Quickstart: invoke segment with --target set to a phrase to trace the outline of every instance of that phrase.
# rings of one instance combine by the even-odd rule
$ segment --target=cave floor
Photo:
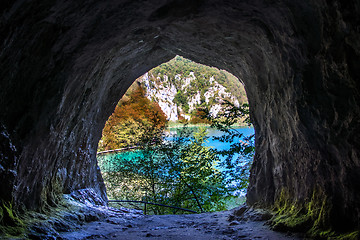
[[[136,240],[146,239],[186,240],[186,239],[199,240],[222,239],[220,240],[237,239],[272,239],[276,240],[289,239],[302,239],[294,234],[281,233],[270,230],[264,221],[241,221],[229,221],[230,210],[222,212],[185,215],[139,215],[127,220],[113,218],[101,221],[97,221],[85,224],[79,229],[75,231],[61,234],[62,239],[113,239]]]

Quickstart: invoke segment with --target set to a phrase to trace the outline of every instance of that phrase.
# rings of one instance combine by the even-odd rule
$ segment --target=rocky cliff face
[[[244,81],[256,134],[256,152],[248,193],[249,205],[271,206],[287,191],[287,201],[305,203],[311,201],[315,189],[319,189],[331,207],[324,216],[326,223],[335,229],[346,231],[360,226],[360,203],[359,185],[360,171],[360,96],[359,73],[360,55],[359,2],[355,0],[343,1],[292,0],[276,1],[259,0],[255,1],[200,1],[180,0],[138,1],[23,1],[9,2],[1,9],[0,40],[0,79],[1,175],[2,189],[0,197],[3,201],[14,201],[29,208],[38,208],[44,204],[53,205],[61,194],[77,189],[91,187],[105,198],[104,186],[97,166],[95,154],[103,126],[121,96],[135,79],[152,68],[178,55],[208,65],[227,70]]]
[[[146,90],[146,95],[149,99],[158,103],[160,107],[167,117],[167,121],[179,121],[178,111],[178,107],[176,103],[174,103],[174,99],[177,93],[176,87],[167,81],[168,76],[164,76],[164,81],[167,85],[166,87],[162,84],[156,84],[156,81],[152,82],[153,80],[149,78],[149,72],[137,80],[144,85]],[[155,78],[152,75],[151,78]]]
[[[147,97],[151,100],[157,102],[167,117],[167,121],[179,121],[179,118],[183,118],[187,120],[191,120],[191,113],[199,107],[207,107],[213,117],[217,116],[219,112],[223,110],[222,104],[226,99],[236,106],[239,106],[239,101],[236,97],[232,95],[228,89],[216,81],[213,76],[206,80],[210,83],[202,89],[196,90],[193,94],[191,86],[198,85],[197,79],[193,72],[189,72],[189,76],[183,76],[177,73],[172,81],[169,80],[169,76],[165,75],[161,76],[155,76],[152,71],[145,74],[136,80],[145,86]],[[176,98],[180,93],[184,96],[183,103],[179,102]],[[176,85],[171,82],[175,81],[176,81]]]

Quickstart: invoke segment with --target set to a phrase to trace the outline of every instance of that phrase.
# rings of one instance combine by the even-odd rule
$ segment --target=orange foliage
[[[105,125],[102,138],[99,144],[99,151],[125,147],[130,144],[131,145],[137,144],[136,140],[142,139],[145,133],[148,135],[156,134],[167,124],[166,116],[157,103],[151,101],[145,97],[145,90],[140,86],[139,86],[125,98],[121,99],[116,107],[114,113],[109,118]],[[134,139],[133,142],[127,140],[129,139]],[[123,136],[127,134],[129,136]]]
[[[207,113],[205,109],[199,108],[197,110],[196,108],[196,112],[191,118],[190,123],[195,124],[202,123],[207,124],[211,124],[211,120],[210,122],[207,118]]]

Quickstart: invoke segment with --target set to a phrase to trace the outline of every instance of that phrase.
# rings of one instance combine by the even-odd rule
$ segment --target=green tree
[[[178,104],[185,104],[187,102],[187,98],[186,97],[183,93],[184,92],[178,91],[174,98],[174,102]]]
[[[228,195],[225,187],[223,174],[216,168],[216,164],[220,161],[213,149],[203,146],[207,138],[205,129],[201,129],[197,132],[193,133],[188,129],[180,130],[180,135],[166,145],[163,145],[160,150],[162,158],[164,158],[169,167],[169,173],[175,187],[173,198],[171,199],[174,203],[183,207],[202,212],[205,211],[224,210],[224,204],[225,200]]]
[[[229,190],[234,191],[244,191],[248,188],[249,180],[250,170],[255,152],[254,135],[246,136],[235,128],[234,125],[241,121],[251,125],[249,114],[249,105],[245,104],[237,106],[226,100],[223,104],[225,111],[221,113],[214,119],[209,113],[203,114],[208,116],[208,119],[212,122],[211,127],[220,130],[224,134],[218,137],[212,137],[216,140],[223,142],[231,143],[230,148],[225,150],[216,150],[217,154],[225,157],[225,160],[220,163],[220,166],[225,169],[224,172],[227,177],[226,183]]]
[[[141,149],[135,157],[130,160],[118,158],[112,168],[105,171],[104,178],[108,185],[108,192],[110,197],[123,199],[127,197],[133,200],[143,200],[190,209],[200,212],[208,211],[225,210],[225,201],[229,197],[229,193],[225,186],[225,180],[224,176],[215,166],[220,161],[215,151],[209,148],[204,146],[206,139],[206,132],[203,128],[194,134],[186,128],[171,140],[159,145],[144,143]],[[159,214],[172,213],[168,209],[156,207],[151,207],[155,214]]]

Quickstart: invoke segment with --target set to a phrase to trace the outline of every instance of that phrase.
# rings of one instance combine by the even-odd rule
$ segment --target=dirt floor
[[[271,231],[264,221],[256,221],[248,219],[246,220],[232,217],[234,211],[226,211],[222,212],[197,214],[181,215],[139,215],[126,219],[115,217],[111,217],[101,221],[97,221],[85,224],[81,228],[74,232],[63,233],[61,237],[66,240],[99,239],[112,239],[135,240],[149,239],[164,240],[206,240],[217,239],[221,240],[236,239],[272,239],[276,240],[295,239],[303,239],[298,236],[288,233],[289,234]]]

